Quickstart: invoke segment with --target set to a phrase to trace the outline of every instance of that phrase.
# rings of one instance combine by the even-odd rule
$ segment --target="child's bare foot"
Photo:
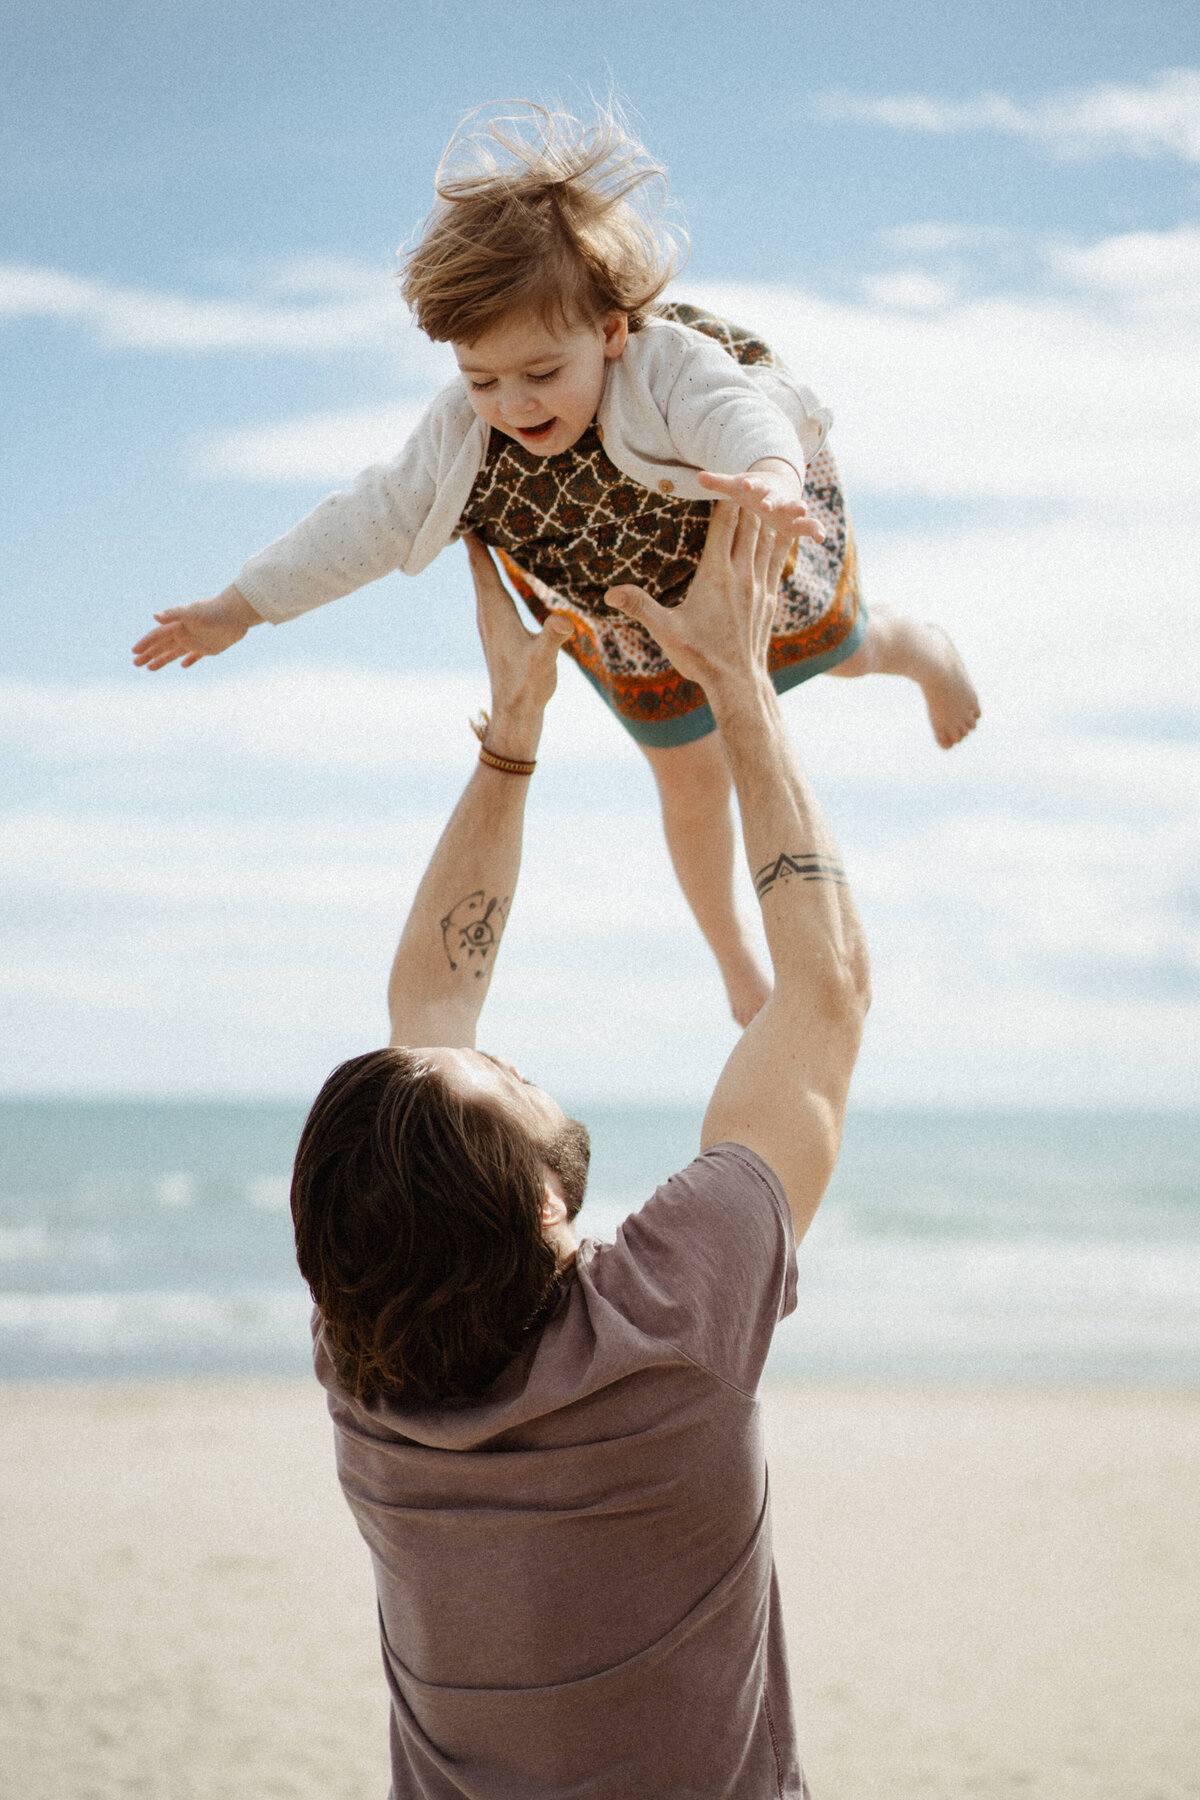
[[[976,691],[953,642],[939,625],[922,623],[878,605],[871,610],[864,638],[852,655],[829,672],[835,676],[852,678],[870,674],[901,675],[916,682],[922,689],[935,739],[943,749],[950,749],[974,729],[981,715]]]
[[[923,629],[926,639],[922,661],[924,665],[917,677],[924,693],[931,725],[936,740],[943,749],[950,749],[973,730],[981,715],[977,694],[955,645],[943,629],[933,624],[926,624]]]
[[[728,964],[722,966],[721,970],[732,1014],[737,1024],[744,1029],[756,1015],[772,993],[772,984],[751,955],[747,952]]]

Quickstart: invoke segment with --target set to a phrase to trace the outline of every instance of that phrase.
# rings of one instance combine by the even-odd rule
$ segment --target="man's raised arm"
[[[392,1045],[474,1048],[476,1028],[518,879],[528,781],[525,776],[480,761],[438,843],[416,895],[395,956],[388,987]],[[536,756],[546,706],[555,688],[557,652],[571,634],[570,622],[554,615],[537,635],[525,630],[487,552],[470,537],[467,541],[476,588],[480,632],[488,665],[492,697],[485,751],[501,762],[529,765]]]
[[[831,831],[785,733],[766,661],[779,579],[788,544],[727,504],[715,508],[704,555],[686,600],[675,609],[663,609],[637,589],[611,590],[607,600],[644,624],[679,670],[703,686],[727,751],[740,806],[745,846],[762,913],[775,976],[774,994],[739,1039],[719,1079],[703,1123],[702,1146],[731,1140],[755,1149],[774,1170],[787,1192],[798,1240],[807,1229],[836,1162],[848,1089],[869,1001],[869,967],[865,940]]]

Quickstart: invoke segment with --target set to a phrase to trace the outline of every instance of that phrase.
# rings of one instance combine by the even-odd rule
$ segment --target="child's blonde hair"
[[[513,310],[533,308],[547,321],[592,321],[612,309],[625,313],[635,332],[681,262],[682,232],[665,221],[666,177],[611,104],[599,110],[593,123],[522,101],[523,113],[472,126],[479,113],[470,114],[451,140],[434,178],[437,201],[415,246],[404,258],[401,293],[430,339],[468,344]]]

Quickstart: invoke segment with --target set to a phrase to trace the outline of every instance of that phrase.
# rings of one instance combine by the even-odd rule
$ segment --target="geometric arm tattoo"
[[[469,969],[473,963],[476,980],[485,976],[489,960],[498,946],[511,902],[511,896],[502,900],[495,896],[488,899],[482,889],[469,894],[459,901],[441,921],[443,943],[451,970],[456,971],[464,961]]]
[[[845,873],[841,866],[833,860],[814,854],[794,856],[781,852],[774,860],[760,869],[754,877],[755,890],[760,902],[777,881],[788,881],[793,878],[809,881],[827,881],[840,885],[846,885]]]

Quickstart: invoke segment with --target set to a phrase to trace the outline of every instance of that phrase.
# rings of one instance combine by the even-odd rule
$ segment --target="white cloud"
[[[915,311],[930,311],[944,309],[957,298],[957,291],[953,283],[919,268],[902,268],[869,277],[863,282],[863,291],[867,300],[877,307]]]
[[[1200,633],[1197,629],[1196,569],[1200,567],[1200,516],[1131,504],[1117,483],[1106,518],[1102,491],[1086,510],[1047,521],[1016,503],[992,524],[952,529],[905,530],[866,543],[862,552],[867,599],[940,620],[963,645],[983,692],[994,695],[1008,714],[1035,721],[1062,711],[1192,705],[1200,685]]]
[[[122,286],[37,266],[0,264],[0,317],[39,317],[74,321],[91,327],[106,344],[148,352],[231,353],[310,355],[365,348],[392,352],[412,379],[428,383],[445,365],[445,352],[436,350],[412,326],[389,272],[331,259],[284,264],[267,278],[268,299],[205,298]],[[315,296],[310,304],[295,304],[297,296]]]
[[[130,682],[102,681],[71,683],[0,678],[0,750],[44,767],[122,770],[167,759],[228,771],[246,765],[330,774],[446,774],[465,777],[477,748],[466,721],[487,702],[487,682],[481,653],[478,672],[426,670],[407,673],[289,663],[250,675],[227,674],[212,666],[195,672],[165,671]],[[574,668],[562,667],[559,690],[548,711],[544,737],[545,754],[566,768],[603,760],[607,767],[637,765],[639,754],[601,705],[591,702]]]
[[[794,288],[687,283],[685,293],[753,323],[774,341],[833,408],[839,421],[834,444],[854,487],[944,500],[988,497],[1107,510],[1115,488],[1145,514],[1195,506],[1200,465],[1200,369],[1194,347],[1200,312],[1200,230],[1126,233],[1088,245],[1054,241],[1023,245],[1042,269],[1041,284],[985,293],[961,260],[969,252],[1015,253],[1012,237],[928,222],[889,232],[886,242],[903,260],[867,276],[857,303]],[[53,270],[0,268],[0,311],[82,320],[127,349],[324,353],[334,348],[371,347],[386,353],[395,400],[268,421],[194,441],[184,459],[193,474],[252,482],[345,482],[362,466],[395,453],[449,366],[446,346],[430,346],[409,323],[385,275],[359,264],[312,259],[278,266],[259,279],[269,298],[252,302],[204,300],[119,289]],[[324,303],[296,305],[308,293],[326,296]]]
[[[1048,258],[1057,275],[1081,288],[1160,312],[1168,309],[1189,313],[1193,320],[1200,309],[1200,228],[1186,225],[1164,232],[1143,231],[1118,235],[1088,246],[1059,244],[1049,247]]]
[[[1069,156],[1086,157],[1121,153],[1146,158],[1167,156],[1200,163],[1200,70],[1178,67],[1140,85],[1108,83],[1050,94],[1026,106],[1002,94],[988,93],[966,101],[947,101],[917,94],[875,97],[838,92],[826,94],[818,102],[818,110],[826,118],[856,120],[901,130],[938,135],[990,131],[1022,137]]]
[[[746,320],[777,346],[835,413],[833,444],[853,495],[861,489],[942,499],[996,498],[1018,503],[1058,503],[1095,517],[1175,517],[1200,503],[1200,362],[1195,352],[1200,293],[1185,277],[1195,251],[1190,232],[1110,239],[1085,251],[1050,247],[1055,274],[1069,275],[1076,291],[1022,291],[960,296],[938,270],[918,284],[913,268],[876,279],[865,302],[843,301],[792,288],[727,283],[691,284],[688,295],[730,317]],[[1167,289],[1187,304],[1159,303]]]
[[[463,716],[481,697],[474,677],[307,668],[170,685],[6,683],[0,698],[8,755],[34,777],[54,777],[57,796],[0,815],[0,905],[7,923],[0,1080],[4,1085],[305,1091],[340,1056],[379,1040],[384,973],[406,905],[474,750]],[[1019,611],[996,631],[1010,631],[1007,658],[984,656],[986,717],[974,741],[949,757],[936,750],[906,684],[815,682],[787,699],[784,711],[838,832],[874,947],[877,992],[857,1092],[867,1100],[1194,1102],[1200,1017],[1200,917],[1194,872],[1200,852],[1200,709],[1195,737],[1129,736],[1082,716],[1063,676],[1071,648],[1045,641],[1054,665],[1032,699],[1021,686],[1030,615]],[[668,868],[651,781],[633,748],[568,669],[539,754],[522,882],[484,1037],[568,1092],[700,1098],[733,1041],[717,979]],[[197,763],[215,773],[217,804],[191,807],[180,776]],[[152,762],[164,778],[154,802],[128,803],[128,771]],[[948,602],[936,585],[926,598],[938,613]]]
[[[887,236],[905,262],[866,278],[861,301],[835,299],[793,287],[684,282],[680,293],[752,324],[772,341],[836,413],[834,447],[855,492],[863,489],[939,499],[993,498],[1041,505],[1048,501],[1109,517],[1119,490],[1127,510],[1147,516],[1195,507],[1200,495],[1200,366],[1194,350],[1200,317],[1200,232],[1191,227],[1116,236],[1090,245],[1042,241],[1030,246],[1045,276],[1042,287],[977,293],[956,258],[965,250],[989,250],[993,240],[953,226],[926,223]],[[256,481],[348,481],[363,465],[393,454],[420,413],[418,401],[298,416],[207,438],[191,446],[189,464],[199,474]]]
[[[267,483],[348,482],[367,465],[392,459],[420,421],[423,408],[419,403],[388,406],[366,407],[308,415],[215,436],[193,447],[191,465],[200,476]]]

